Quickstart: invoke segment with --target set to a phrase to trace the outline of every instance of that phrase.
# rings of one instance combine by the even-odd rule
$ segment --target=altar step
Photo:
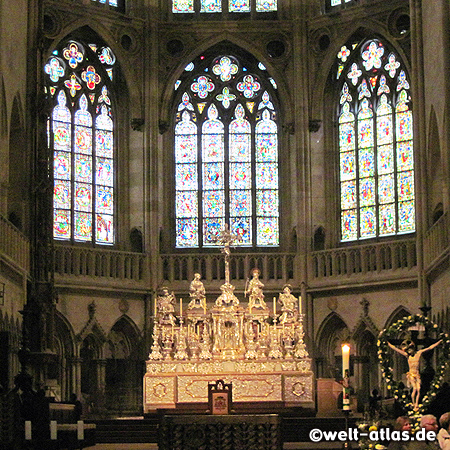
[[[286,450],[302,449],[307,450],[327,450],[342,449],[342,443],[334,442],[326,442],[312,443],[309,439],[309,433],[312,429],[317,428],[326,431],[339,431],[345,429],[345,422],[344,418],[336,417],[329,418],[307,417],[302,417],[288,414],[282,416],[281,429],[283,448]],[[100,419],[93,421],[97,426],[96,431],[96,440],[98,444],[108,444],[157,443],[158,437],[158,414],[148,415],[144,418],[122,419]],[[348,427],[355,427],[356,418],[349,418]]]
[[[156,415],[152,417],[133,419],[103,419],[92,421],[97,425],[96,432],[96,442],[100,444],[127,443],[157,443],[158,423],[158,418]]]

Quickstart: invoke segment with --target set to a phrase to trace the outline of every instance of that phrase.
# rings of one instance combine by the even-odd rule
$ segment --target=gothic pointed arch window
[[[89,242],[97,244],[114,244],[115,238],[114,213],[115,209],[114,132],[115,125],[113,112],[114,100],[112,93],[115,70],[115,56],[110,48],[95,42],[82,42],[78,40],[68,40],[61,43],[49,58],[44,67],[47,97],[52,106],[48,124],[48,145],[53,151],[53,177],[54,181],[53,204],[53,237],[58,240],[73,242]]]
[[[410,84],[405,66],[394,49],[380,39],[369,39],[361,42],[353,42],[342,47],[337,56],[336,72],[337,84],[339,161],[340,165],[340,207],[341,241],[350,241],[411,233],[415,231],[415,208],[413,146],[413,120],[411,106]]]
[[[245,58],[229,52],[221,52],[208,55],[203,54],[187,65],[175,86],[174,161],[175,169],[175,208],[176,248],[205,247],[217,245],[216,238],[227,223],[240,240],[238,245],[256,247],[279,246],[278,144],[277,85],[269,75],[265,66],[249,55]]]

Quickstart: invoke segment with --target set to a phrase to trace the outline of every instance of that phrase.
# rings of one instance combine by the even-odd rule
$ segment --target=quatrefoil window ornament
[[[63,55],[65,59],[67,59],[69,64],[71,68],[76,68],[78,64],[82,62],[83,58],[83,54],[79,50],[79,48],[77,44],[72,42],[68,47],[63,50]]]
[[[205,76],[199,76],[196,82],[192,83],[191,88],[191,90],[195,93],[197,93],[199,97],[203,99],[207,97],[209,92],[213,91],[215,86],[214,87],[214,83],[212,83],[211,79]]]
[[[230,80],[232,76],[238,72],[238,66],[232,62],[230,58],[226,57],[222,57],[219,63],[213,66],[213,73],[218,76],[220,76],[221,81],[225,82]]]
[[[253,76],[251,75],[246,75],[243,79],[243,81],[239,82],[236,87],[237,87],[238,91],[242,92],[245,98],[251,98],[259,91],[261,86],[259,82],[255,80]]]

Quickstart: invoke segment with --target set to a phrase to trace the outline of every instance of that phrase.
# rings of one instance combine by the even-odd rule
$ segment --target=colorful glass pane
[[[391,203],[395,201],[394,174],[386,174],[388,175],[383,175],[379,177],[378,186],[378,200],[380,204]]]
[[[97,186],[96,193],[96,212],[106,213],[113,214],[113,190],[111,187],[103,186]]]
[[[59,122],[53,121],[54,143],[54,150],[63,150],[70,151],[71,147],[71,123]]]
[[[344,123],[340,124],[339,131],[340,129],[339,138],[339,142],[341,151],[347,150],[351,150],[355,148],[355,131],[354,122]]]
[[[413,120],[411,111],[397,113],[396,123],[397,141],[407,140],[411,140],[413,136]]]
[[[251,222],[251,218],[247,217],[230,217],[230,226],[231,232],[239,237],[241,245],[250,245],[252,242],[252,236],[251,229],[252,231]]]
[[[407,171],[398,173],[397,178],[398,176],[397,184],[399,201],[412,200],[414,197],[414,177],[412,171]]]
[[[251,189],[251,163],[230,163],[230,181],[229,183],[230,189]]]
[[[232,12],[250,12],[250,0],[229,0],[229,11]]]
[[[374,151],[372,147],[367,149],[361,149],[359,152],[359,177],[361,178],[365,177],[374,176],[375,172],[374,155]]]
[[[405,202],[400,202],[398,211],[399,219],[399,232],[402,233],[411,232],[415,231],[415,214],[414,201],[409,201]]]
[[[197,137],[194,135],[177,135],[175,139],[175,159],[177,163],[197,162]]]
[[[375,204],[375,178],[365,178],[360,181],[359,185],[360,187],[359,192],[360,206],[369,206]]]
[[[96,214],[96,239],[98,243],[112,244],[114,241],[114,237],[113,216],[105,214]]]
[[[256,0],[256,12],[264,12],[277,11],[277,0]]]
[[[341,239],[344,241],[353,240],[357,238],[357,221],[356,210],[344,210],[341,214]]]
[[[55,209],[53,216],[53,234],[54,238],[61,239],[70,239],[71,235],[71,228],[70,211],[65,210],[61,210]]]
[[[377,115],[377,141],[378,145],[388,144],[393,141],[393,137],[392,116],[390,115],[385,115],[381,116]]]
[[[406,142],[402,142],[398,143],[397,148],[397,170],[399,171],[412,170],[414,166],[413,155],[413,144],[411,140]]]
[[[203,194],[203,213],[205,217],[223,217],[225,213],[224,202],[224,191],[205,191]]]
[[[192,191],[179,191],[176,195],[176,211],[177,217],[194,218],[198,216],[198,208],[197,193]]]
[[[76,211],[74,214],[74,239],[77,240],[86,241],[91,240],[92,236],[92,215],[84,212]]]
[[[278,245],[279,241],[279,227],[278,218],[272,217],[257,217],[257,223],[256,227],[257,233],[257,245],[262,246],[273,246]]]
[[[71,154],[66,152],[56,151],[54,153],[54,178],[64,179],[66,180],[70,179],[71,173]]]
[[[260,83],[258,82],[256,77],[254,77],[251,75],[246,75],[241,82],[237,83],[236,87],[238,91],[243,92],[241,93],[245,96],[244,97],[249,99],[254,97],[261,87]]]
[[[360,209],[360,234],[362,238],[367,238],[376,236],[376,227],[377,223],[375,211],[375,207],[365,207]]]
[[[96,153],[98,156],[111,157],[113,156],[113,135],[111,132],[103,130],[96,130]]]
[[[356,181],[349,181],[341,183],[341,209],[350,209],[356,207]]]
[[[342,152],[340,155],[340,177],[341,181],[344,181],[354,179],[356,175],[355,156],[354,152]]]
[[[256,161],[261,162],[273,162],[277,161],[278,155],[278,138],[277,134],[273,133],[274,134],[257,134],[255,143]]]
[[[82,183],[75,183],[74,193],[75,209],[82,211],[92,211],[92,187],[90,184]]]
[[[91,154],[92,150],[92,129],[84,126],[80,126],[76,125],[75,128],[75,151],[81,153],[87,154]]]
[[[197,166],[196,164],[177,164],[176,169],[176,185],[178,190],[194,190],[198,189],[198,185]]]
[[[374,144],[373,123],[372,119],[358,120],[358,143],[360,147],[372,147]]]
[[[179,218],[176,221],[176,247],[195,247],[199,245],[198,238],[198,218],[189,219]]]
[[[213,66],[212,70],[215,75],[220,76],[221,81],[225,82],[231,80],[232,76],[238,72],[238,65],[233,62],[229,57],[225,56],[220,58],[220,60]],[[234,4],[244,3],[249,0],[234,0]],[[231,8],[231,2],[230,5]]]
[[[201,0],[201,7],[200,12],[213,13],[217,12],[221,12],[221,0]]]
[[[230,134],[230,144],[229,157],[230,161],[250,161],[251,155],[251,134]]]
[[[71,186],[69,181],[61,180],[55,180],[54,185],[54,191],[53,202],[54,208],[69,209],[71,204]]]
[[[252,212],[252,198],[250,190],[231,190],[230,193],[230,216],[237,217],[246,216],[250,216]]]
[[[89,155],[75,154],[75,163],[74,167],[75,173],[75,181],[85,182],[89,183],[92,182],[92,157]]]
[[[256,194],[256,212],[257,216],[270,216],[274,217],[278,216],[278,191],[274,190],[259,190]]]
[[[396,229],[395,224],[396,213],[395,204],[391,204],[381,205],[379,207],[379,235],[390,235],[394,234]]]
[[[172,9],[173,13],[193,13],[194,11],[194,0],[172,0]]]
[[[95,180],[96,184],[99,184],[107,186],[113,186],[113,180],[114,182],[113,174],[114,176],[113,169],[113,160],[111,159],[96,157],[96,176]]]
[[[223,161],[224,157],[224,134],[203,134],[202,139],[202,156],[204,162],[208,162]]]
[[[390,173],[394,171],[394,166],[393,145],[385,145],[378,148],[377,156],[378,158],[378,173],[381,174]]]
[[[204,245],[209,246],[216,246],[220,245],[218,239],[218,237],[224,229],[225,225],[225,218],[205,218],[203,222],[203,227]]]
[[[256,163],[256,189],[278,189],[278,168],[277,164],[273,163]]]
[[[203,189],[208,190],[223,189],[224,185],[224,164],[221,162],[211,163],[203,164]]]

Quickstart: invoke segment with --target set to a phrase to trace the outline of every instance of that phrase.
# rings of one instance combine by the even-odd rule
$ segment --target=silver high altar
[[[298,406],[314,409],[314,380],[309,356],[304,341],[302,305],[291,293],[289,285],[285,285],[277,300],[273,298],[273,311],[264,302],[263,285],[259,279],[259,270],[255,268],[243,294],[249,295],[248,306],[244,308],[234,293],[234,287],[231,283],[229,266],[230,246],[236,238],[226,227],[218,239],[225,246],[221,250],[225,258],[225,283],[220,287],[221,293],[210,310],[207,309],[204,286],[200,279],[200,274],[196,274],[190,286],[190,302],[184,312],[180,299],[180,314],[175,316],[175,295],[165,287],[156,299],[152,348],[147,360],[143,386],[144,414],[160,408],[175,408],[179,405],[208,403],[208,383],[221,379],[233,385],[233,402],[263,402],[268,407],[271,403],[287,407]]]

